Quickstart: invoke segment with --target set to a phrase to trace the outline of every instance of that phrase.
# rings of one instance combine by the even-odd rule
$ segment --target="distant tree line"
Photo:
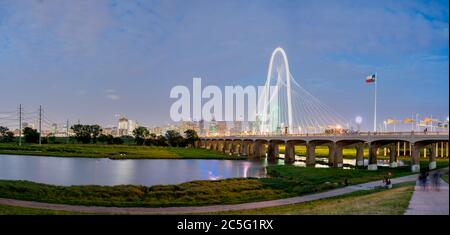
[[[15,141],[14,140],[14,133],[7,128],[8,127],[0,126],[0,142],[6,143]]]
[[[184,132],[185,136],[184,137],[178,132],[174,130],[169,130],[163,135],[158,136],[153,133],[149,133],[147,128],[141,126],[137,128],[133,131],[134,138],[137,145],[156,146],[164,146],[181,147],[192,146],[197,139],[198,141],[198,135],[195,130],[188,129]]]
[[[102,127],[96,124],[92,125],[87,125],[77,124],[70,127],[75,136],[69,138],[74,142],[85,144],[94,144],[98,143],[102,144],[117,145],[133,142],[137,145],[146,146],[164,146],[181,147],[192,146],[197,139],[198,141],[198,135],[195,130],[186,130],[183,137],[178,131],[173,130],[169,130],[163,135],[157,135],[154,133],[150,133],[147,128],[140,126],[133,131],[133,136],[129,136],[115,137],[109,134],[108,135],[102,134]],[[23,139],[23,143],[38,143],[40,134],[37,130],[26,126],[22,131]],[[0,126],[0,142],[6,143],[15,141],[14,133],[6,127]],[[54,135],[41,138],[42,144],[55,143],[59,143]]]

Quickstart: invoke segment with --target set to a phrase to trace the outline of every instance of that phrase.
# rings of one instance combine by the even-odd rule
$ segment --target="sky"
[[[15,110],[22,104],[26,112],[35,112],[41,104],[48,122],[64,123],[67,118],[72,122],[79,120],[83,123],[98,123],[104,126],[115,125],[120,114],[147,126],[163,125],[170,122],[170,107],[175,100],[169,97],[171,88],[177,85],[192,86],[192,77],[201,77],[204,86],[249,85],[264,85],[270,55],[276,47],[283,47],[289,57],[290,69],[296,81],[317,98],[350,120],[360,115],[363,119],[362,129],[373,128],[373,86],[365,84],[365,77],[376,71],[378,78],[378,119],[411,117],[416,114],[444,119],[449,115],[449,60],[448,1],[415,1],[411,0],[389,1],[328,1],[210,0],[123,1],[85,0],[70,1],[50,0],[0,0],[0,114]]]

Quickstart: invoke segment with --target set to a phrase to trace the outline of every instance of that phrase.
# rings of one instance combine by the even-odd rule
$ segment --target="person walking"
[[[427,182],[428,172],[427,172],[424,170],[423,170],[420,175],[419,178],[419,182],[421,187],[422,185],[422,190],[425,191],[426,191],[427,187]]]
[[[440,173],[436,171],[432,176],[433,186],[434,190],[439,191],[440,187],[440,177],[441,177]]]

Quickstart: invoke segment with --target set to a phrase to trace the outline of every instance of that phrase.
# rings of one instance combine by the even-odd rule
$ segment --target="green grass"
[[[235,215],[239,214],[244,215],[403,215],[408,206],[414,190],[414,183],[410,183],[399,186],[394,186],[393,189],[382,189],[362,191],[358,191],[344,195],[297,204],[249,210],[234,211],[214,213],[215,214],[222,214]]]
[[[45,209],[38,209],[23,207],[4,205],[0,205],[0,215],[85,215],[88,213],[80,213],[68,211],[51,210]]]
[[[285,215],[308,214],[317,214],[321,215],[330,214],[369,214],[398,215],[403,214],[407,207],[413,192],[414,181],[395,186],[390,190],[381,189],[373,190],[359,191],[339,196],[297,204],[259,209],[211,213],[212,214],[228,214],[259,215]],[[43,209],[38,209],[15,206],[4,205],[0,205],[0,215],[84,215],[89,213],[84,213]]]
[[[161,185],[149,187],[132,185],[106,186],[58,186],[41,184],[25,181],[20,181],[0,180],[0,197],[5,198],[11,198],[23,200],[80,205],[92,205],[126,207],[156,207],[179,206],[209,205],[212,204],[229,204],[245,202],[275,199],[290,196],[281,190],[276,190],[265,187],[262,183],[255,179],[225,179],[227,180],[209,181],[195,181],[174,185]]]
[[[48,144],[40,146],[36,144],[28,144],[20,146],[16,144],[0,144],[0,154],[26,155],[37,156],[79,157],[94,158],[128,159],[244,159],[243,157],[229,156],[219,152],[204,149],[184,148],[149,146],[116,145],[100,145],[88,144],[84,145],[80,144]]]
[[[301,195],[306,194],[343,187],[345,179],[347,179],[349,184],[358,184],[371,181],[382,180],[389,172],[393,175],[390,177],[398,177],[411,174],[409,167],[404,167],[393,169],[380,167],[378,171],[369,171],[365,169],[348,169],[326,168],[303,168],[290,165],[283,166],[281,165],[267,167],[268,174],[272,176],[269,178],[263,178],[259,180],[267,187],[274,189],[281,189],[292,195]]]
[[[348,170],[331,168],[327,169],[307,168],[292,166],[270,166],[266,169],[271,177],[258,179],[249,179],[243,178],[212,181],[195,181],[174,185],[160,185],[148,187],[135,185],[103,186],[94,185],[82,186],[56,186],[23,181],[0,180],[0,197],[43,202],[64,204],[127,207],[157,207],[180,206],[197,206],[217,204],[232,204],[277,199],[319,192],[344,186],[344,179],[348,179],[348,184],[356,184],[376,180],[380,180],[390,171],[394,177],[410,174],[409,168],[391,169],[381,168],[377,171],[369,171],[361,169]]]

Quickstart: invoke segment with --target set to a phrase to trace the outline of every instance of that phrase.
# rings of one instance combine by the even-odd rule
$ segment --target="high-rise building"
[[[205,122],[202,118],[199,122],[199,131],[198,133],[201,137],[202,136],[206,135],[205,124]]]
[[[118,128],[118,136],[120,136],[127,135],[128,131],[128,119],[124,117],[123,117],[119,119]]]
[[[225,135],[229,134],[228,131],[227,126],[227,122],[225,121],[217,121],[217,135]]]
[[[234,135],[240,135],[242,131],[242,121],[234,121],[233,123],[233,127],[231,131],[231,134]]]
[[[213,136],[217,135],[217,123],[214,118],[209,122],[209,126],[208,130],[209,130],[208,134],[209,136]]]
[[[164,134],[162,132],[162,128],[160,127],[155,127],[151,128],[148,128],[149,132],[154,134],[156,135],[160,135]]]
[[[179,127],[180,132],[184,133],[185,131],[190,129],[191,130],[199,131],[198,130],[198,124],[196,122],[188,121],[182,121]]]
[[[107,128],[102,128],[102,134],[107,135],[113,135],[113,128],[109,127],[105,127]]]
[[[139,125],[137,121],[133,120],[128,120],[128,129],[127,131],[128,135],[132,136],[133,135],[133,131],[137,128],[139,127]]]
[[[56,134],[58,130],[57,125],[58,124],[54,123],[52,125],[51,123],[51,128],[50,132],[54,134]]]
[[[129,135],[133,135],[133,131],[139,126],[138,122],[134,120],[130,120],[124,117],[123,117],[119,119],[118,128],[118,136]]]

